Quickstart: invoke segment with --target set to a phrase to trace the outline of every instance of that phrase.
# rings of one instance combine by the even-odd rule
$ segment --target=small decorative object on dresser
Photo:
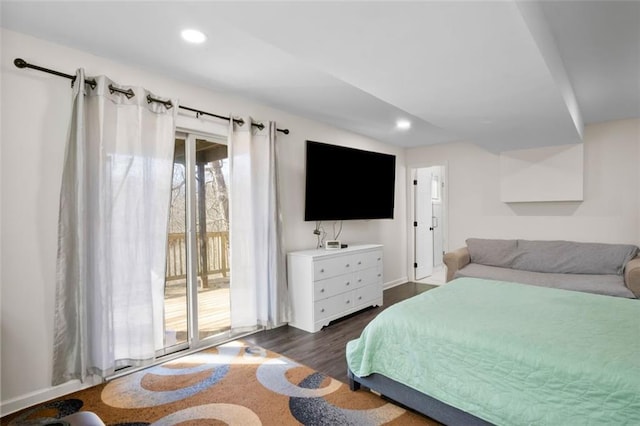
[[[339,249],[341,248],[341,244],[339,240],[326,240],[324,246],[326,250],[334,250]]]
[[[344,249],[326,251],[321,249],[290,252],[287,257],[289,294],[291,302],[292,318],[288,325],[310,332],[317,332],[332,321],[367,307],[382,305],[383,270],[382,265],[382,245],[355,245]]]

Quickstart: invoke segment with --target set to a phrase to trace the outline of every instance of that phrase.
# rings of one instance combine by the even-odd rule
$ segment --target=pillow
[[[564,241],[539,241],[517,240],[517,255],[510,266],[514,269],[537,272],[588,274],[605,275],[622,275],[626,263],[637,255],[639,248],[633,245],[576,242]]]
[[[468,247],[471,262],[484,265],[501,267],[506,268],[510,268],[516,254],[517,244],[517,240],[484,239],[470,238],[465,241]]]

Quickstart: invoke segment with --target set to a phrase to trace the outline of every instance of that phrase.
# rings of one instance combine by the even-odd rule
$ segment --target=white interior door
[[[433,272],[433,252],[432,203],[432,174],[430,170],[426,168],[416,170],[414,190],[414,226],[415,258],[414,262],[415,272],[415,279],[418,280],[430,276]]]
[[[443,229],[442,222],[443,224],[442,204],[441,200],[433,200],[433,220],[432,224],[433,228],[433,235],[434,243],[433,247],[434,255],[433,260],[434,264],[433,265],[435,269],[443,265],[443,257],[444,253],[443,244]]]

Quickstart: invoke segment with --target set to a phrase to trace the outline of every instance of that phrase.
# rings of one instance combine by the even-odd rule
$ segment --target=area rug
[[[109,426],[172,425],[190,426],[201,425],[342,425],[437,425],[437,423],[386,401],[374,394],[364,391],[351,392],[347,385],[273,352],[238,340],[218,347],[193,354],[113,380],[109,382],[22,411],[2,419],[1,424],[6,426],[60,424],[58,419],[78,411],[90,411],[95,413]]]

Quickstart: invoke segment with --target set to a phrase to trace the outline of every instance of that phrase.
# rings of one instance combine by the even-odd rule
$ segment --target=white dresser
[[[327,250],[321,249],[292,252],[287,255],[288,283],[292,314],[291,326],[310,332],[317,332],[331,321],[370,306],[381,306],[383,302],[383,262],[381,245],[359,245],[337,250]]]

